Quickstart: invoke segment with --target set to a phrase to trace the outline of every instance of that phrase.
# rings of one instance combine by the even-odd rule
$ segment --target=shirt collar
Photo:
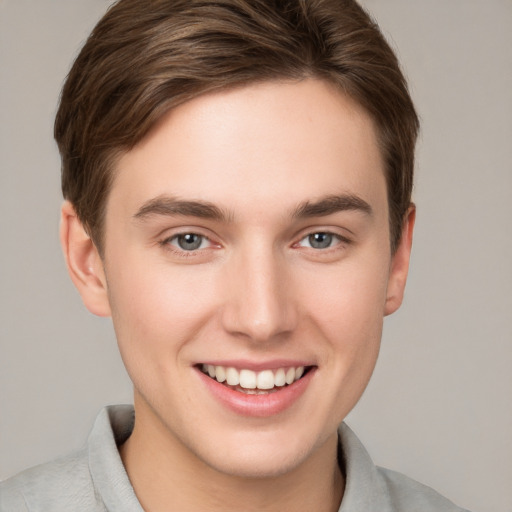
[[[338,429],[340,442],[339,448],[344,466],[345,472],[345,490],[339,512],[352,512],[356,511],[375,512],[391,512],[393,508],[381,477],[369,454],[352,430],[343,422]]]
[[[132,405],[118,405],[104,408],[97,417],[88,440],[89,466],[95,489],[99,494],[108,510],[123,510],[123,512],[144,512],[136,496],[120,457],[118,448],[129,436],[133,430],[134,420],[134,411]]]

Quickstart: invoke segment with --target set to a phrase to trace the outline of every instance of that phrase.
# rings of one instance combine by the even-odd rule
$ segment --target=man
[[[85,450],[58,461],[27,471],[1,485],[1,510],[147,510],[208,511],[224,510],[398,511],[413,510],[461,510],[433,491],[401,475],[375,467],[354,434],[341,423],[365,390],[377,358],[384,316],[395,312],[401,304],[407,275],[415,216],[411,195],[417,118],[396,59],[375,25],[355,2],[334,0],[302,1],[237,0],[209,1],[120,0],[98,24],[78,57],[64,87],[54,130],[63,161],[62,180],[65,201],[62,209],[61,238],[69,273],[87,308],[95,314],[112,317],[122,357],[134,385],[134,409],[114,406],[100,413]]]

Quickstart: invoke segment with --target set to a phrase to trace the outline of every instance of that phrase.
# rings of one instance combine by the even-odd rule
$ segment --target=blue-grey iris
[[[315,233],[308,236],[308,240],[311,247],[317,249],[324,249],[330,247],[332,243],[333,235],[328,233]]]
[[[203,236],[192,233],[186,233],[188,234],[179,235],[177,238],[177,242],[180,248],[187,251],[198,249],[201,245],[203,238]]]

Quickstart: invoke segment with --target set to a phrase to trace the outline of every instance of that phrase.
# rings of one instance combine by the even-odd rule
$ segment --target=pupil
[[[309,236],[309,242],[311,247],[319,249],[327,248],[331,245],[332,239],[332,235],[325,233],[316,233]]]
[[[201,244],[202,240],[201,236],[193,233],[187,233],[189,234],[180,235],[178,238],[178,244],[182,249],[187,250],[193,250],[199,248]]]

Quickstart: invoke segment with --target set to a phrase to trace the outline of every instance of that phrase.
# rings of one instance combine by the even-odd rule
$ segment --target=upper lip
[[[272,370],[281,368],[298,367],[302,366],[307,367],[315,366],[310,360],[294,359],[275,359],[264,361],[253,361],[245,359],[230,360],[226,360],[205,360],[200,362],[195,366],[207,365],[227,367],[232,367],[238,369],[247,369],[255,371],[261,371],[269,369]]]

